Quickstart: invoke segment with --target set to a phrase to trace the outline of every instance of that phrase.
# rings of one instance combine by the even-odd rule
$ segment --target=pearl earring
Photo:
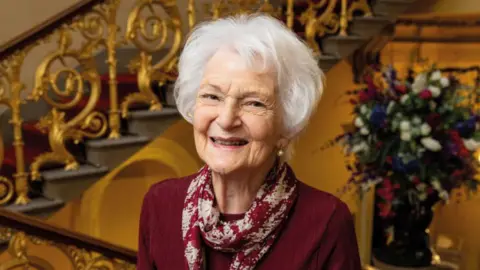
[[[278,156],[280,157],[284,155],[284,152],[281,148],[277,153]]]

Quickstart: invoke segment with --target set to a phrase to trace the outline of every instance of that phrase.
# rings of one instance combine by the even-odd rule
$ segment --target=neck
[[[264,165],[257,169],[247,169],[226,174],[221,174],[216,172],[212,172],[212,180],[214,193],[220,212],[226,214],[240,214],[244,213],[249,209],[268,173],[274,164],[276,158],[273,158],[268,161]]]

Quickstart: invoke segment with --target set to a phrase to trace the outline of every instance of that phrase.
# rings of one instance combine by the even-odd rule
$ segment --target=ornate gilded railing
[[[74,170],[80,166],[75,156],[66,146],[67,142],[79,143],[85,140],[106,136],[113,140],[121,136],[120,129],[121,117],[126,117],[133,104],[147,105],[150,110],[162,110],[162,102],[153,91],[152,84],[162,85],[175,80],[178,57],[186,33],[199,21],[218,18],[235,13],[265,12],[285,21],[288,27],[296,31],[317,53],[321,53],[318,40],[327,35],[347,35],[348,25],[354,13],[359,11],[366,16],[372,15],[367,0],[311,0],[299,1],[288,0],[280,6],[274,6],[267,0],[262,1],[244,0],[220,1],[214,0],[207,5],[191,0],[187,2],[185,7],[180,7],[176,0],[137,0],[128,12],[120,12],[122,0],[84,0],[59,18],[50,20],[34,31],[21,37],[18,42],[10,42],[7,47],[0,48],[0,105],[6,105],[11,111],[10,123],[13,128],[13,145],[15,149],[15,173],[0,177],[0,205],[7,203],[15,196],[17,205],[28,203],[28,181],[41,179],[41,171],[44,166],[51,163],[63,165],[66,170]],[[51,106],[49,113],[39,118],[37,127],[48,135],[50,151],[37,156],[28,165],[24,156],[25,149],[22,129],[21,104],[42,100]],[[137,76],[138,92],[132,93],[120,101],[117,86],[118,56],[116,52],[120,47],[133,48],[139,52],[129,65],[130,71]],[[105,60],[108,66],[108,93],[109,103],[108,114],[97,110],[97,103],[103,90],[95,57],[100,51],[105,51],[107,56]],[[36,65],[33,81],[26,80],[23,73],[30,64],[26,64],[26,59],[33,53],[41,56],[41,62]],[[0,135],[0,165],[4,157],[2,137]],[[125,30],[120,27],[122,21],[126,23]],[[124,19],[120,14],[129,14]]]
[[[136,262],[136,252],[128,249],[110,244],[87,236],[45,223],[39,220],[30,217],[0,209],[0,244],[7,246],[8,256],[2,256],[2,261],[0,264],[0,270],[19,269],[24,266],[27,269],[41,269],[48,270],[59,269],[92,270],[96,269],[127,270],[134,270]],[[51,258],[46,257],[41,253],[37,254],[38,249],[51,248],[56,249],[61,252],[53,252],[50,254],[63,254],[64,259],[56,255]],[[67,262],[71,265],[65,268],[65,264],[61,265],[57,265],[63,261]]]

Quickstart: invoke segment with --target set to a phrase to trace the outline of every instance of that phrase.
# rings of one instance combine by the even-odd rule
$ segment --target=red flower
[[[437,113],[432,113],[426,117],[426,121],[430,126],[432,129],[433,130],[442,122],[441,117],[441,115]]]
[[[431,195],[434,191],[432,187],[427,187],[426,191],[428,195]]]
[[[412,179],[412,183],[416,185],[420,184],[420,180],[418,176],[413,176]]]
[[[377,206],[379,207],[380,211],[379,215],[384,218],[394,216],[394,214],[391,210],[392,206],[390,203],[378,203]]]
[[[392,184],[389,178],[385,178],[382,183],[382,187],[378,189],[377,190],[377,195],[381,197],[386,201],[391,202],[389,201],[393,201],[395,193],[394,195],[394,192],[395,190],[400,188],[400,185],[398,184],[392,185]]]
[[[457,130],[450,130],[449,133],[451,140],[455,145],[458,149],[458,151],[456,154],[460,157],[464,158],[468,158],[470,155],[470,153],[468,149],[466,148],[462,139]]]
[[[407,89],[405,85],[396,85],[395,88],[396,92],[400,93],[401,94],[405,94],[407,91]]]
[[[419,93],[419,97],[422,99],[427,100],[431,98],[432,98],[432,93],[428,90],[423,90],[423,91]]]
[[[455,170],[454,171],[451,176],[453,178],[458,178],[463,176],[464,175],[464,171],[462,170],[457,169]]]
[[[392,157],[391,156],[387,156],[385,159],[385,160],[388,164],[392,164]]]

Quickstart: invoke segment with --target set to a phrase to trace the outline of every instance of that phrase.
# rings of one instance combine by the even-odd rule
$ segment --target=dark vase
[[[379,211],[376,206],[374,220],[374,224],[373,255],[376,259],[389,265],[401,267],[425,267],[431,265],[432,257],[430,246],[429,236],[426,231],[430,224],[433,218],[432,206],[438,201],[438,197],[435,193],[425,201],[416,203],[410,203],[407,196],[400,198],[401,203],[395,206],[395,216],[391,218],[386,219],[378,215]],[[389,242],[385,229],[394,226],[393,240]]]

